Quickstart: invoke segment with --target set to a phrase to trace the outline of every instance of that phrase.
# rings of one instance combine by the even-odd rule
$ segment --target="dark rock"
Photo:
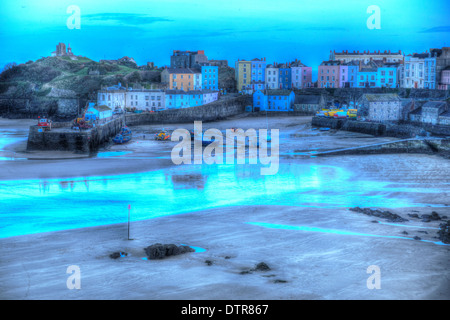
[[[110,258],[113,259],[117,259],[121,257],[124,257],[128,255],[126,252],[115,252],[111,254],[110,253]]]
[[[418,220],[419,216],[418,214],[408,214],[409,217],[413,218],[417,218]]]
[[[436,221],[441,220],[441,218],[438,213],[437,213],[433,211],[431,215],[429,214],[425,214],[420,217],[423,219],[428,220],[432,221],[430,220]]]
[[[196,251],[188,246],[178,246],[174,244],[162,244],[158,243],[150,246],[146,248],[144,248],[144,250],[150,260],[157,259],[162,259],[169,256],[177,255],[189,252],[193,252]]]
[[[249,270],[244,270],[239,273],[241,274],[248,274],[252,272]]]
[[[266,264],[267,263],[261,262],[257,264],[254,270],[257,271],[268,271],[272,269]]]
[[[428,232],[426,231],[417,231],[420,233],[428,234]]]
[[[276,279],[272,282],[275,283],[287,283],[287,281],[285,280],[280,279]]]
[[[402,234],[407,235],[408,235],[408,232],[404,231],[403,230]]]
[[[205,263],[209,266],[211,266],[213,263],[213,261],[209,260],[205,260]]]
[[[443,219],[447,219],[448,217],[444,215],[445,216],[440,217]]]
[[[417,236],[413,236],[415,237],[412,239],[417,240],[421,240],[421,238]]]
[[[390,212],[388,211],[384,211],[377,209],[364,208],[354,207],[356,208],[351,208],[348,210],[352,211],[365,214],[365,215],[372,216],[385,219],[390,222],[401,222],[410,221],[398,215]]]
[[[230,259],[232,257],[228,256],[225,256],[224,259]]]
[[[427,222],[431,222],[431,220],[429,219],[422,219],[422,222],[429,223]]]
[[[443,243],[450,244],[450,221],[445,222],[447,223],[441,223],[440,225],[440,229],[438,232],[438,237]]]

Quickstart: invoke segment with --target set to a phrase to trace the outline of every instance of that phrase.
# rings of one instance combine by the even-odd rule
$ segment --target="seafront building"
[[[282,111],[284,112],[293,111],[293,108],[295,96],[294,92],[292,90],[274,89],[276,90],[267,89],[265,90],[257,90],[253,95],[253,107],[254,111]]]
[[[97,105],[104,105],[109,107],[113,110],[124,110],[131,109],[151,112],[160,111],[167,109],[174,109],[191,107],[206,104],[218,100],[219,94],[217,90],[184,90],[176,89],[160,90],[136,89],[124,87],[119,83],[118,85],[104,88],[98,91],[97,98]]]

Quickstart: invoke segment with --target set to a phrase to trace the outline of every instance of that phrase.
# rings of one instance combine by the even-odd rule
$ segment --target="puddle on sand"
[[[323,228],[304,226],[297,226],[278,224],[258,222],[246,222],[248,224],[274,229],[290,230],[294,230],[310,232],[315,232],[331,234],[344,235],[355,236],[370,237],[374,237],[394,239],[401,239],[418,241],[425,242],[433,243],[437,245],[444,245],[448,246],[450,244],[446,244],[440,241],[420,240],[416,240],[412,238],[406,237],[396,236],[380,235],[368,234],[350,231]]]
[[[131,204],[131,221],[144,220],[169,215],[196,212],[209,209],[237,206],[284,206],[325,208],[372,207],[392,208],[425,206],[426,204],[415,202],[414,192],[440,193],[447,192],[449,185],[437,185],[433,188],[410,188],[408,184],[400,184],[393,188],[389,187],[390,182],[367,180],[360,180],[356,173],[337,166],[306,163],[298,164],[286,164],[280,163],[278,174],[270,176],[262,176],[259,165],[190,165],[171,167],[164,169],[141,173],[110,176],[83,177],[60,179],[0,181],[0,192],[2,206],[0,210],[0,238],[34,233],[54,231],[127,222],[127,206]]]

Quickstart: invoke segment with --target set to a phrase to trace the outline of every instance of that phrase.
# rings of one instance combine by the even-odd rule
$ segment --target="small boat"
[[[170,140],[171,138],[171,136],[167,131],[163,130],[155,134],[155,140],[161,141]]]
[[[113,138],[113,142],[117,144],[122,144],[128,142],[132,139],[132,133],[130,129],[126,126],[124,126],[118,134]]]

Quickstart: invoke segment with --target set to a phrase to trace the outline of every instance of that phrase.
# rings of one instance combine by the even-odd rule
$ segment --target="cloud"
[[[87,20],[93,22],[112,22],[116,24],[125,25],[139,25],[155,23],[160,22],[172,22],[173,20],[161,17],[153,17],[145,14],[127,13],[99,13],[97,14],[83,14],[81,18],[82,18],[83,24]]]
[[[420,33],[431,33],[446,32],[450,32],[450,26],[437,26],[439,27],[435,27],[421,31]]]

